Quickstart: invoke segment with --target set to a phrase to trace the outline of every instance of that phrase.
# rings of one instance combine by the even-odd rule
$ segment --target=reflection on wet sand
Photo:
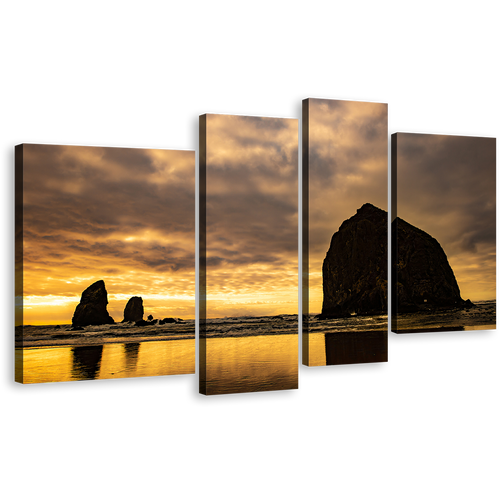
[[[207,340],[207,350],[209,354],[207,364],[207,394],[235,393],[292,389],[298,388],[298,335],[280,335],[278,336],[262,336],[242,338],[212,339]]]
[[[357,331],[355,332],[340,333],[338,332],[325,334],[326,365],[352,364],[363,363],[384,362],[388,361],[388,335],[387,331]]]
[[[127,370],[135,370],[137,365],[139,354],[140,345],[139,341],[134,343],[130,343],[124,344],[125,362]]]
[[[178,341],[107,344],[99,346],[83,346],[17,349],[16,356],[22,356],[25,369],[25,383],[151,376],[194,373],[194,340],[187,339]],[[278,390],[298,388],[298,335],[281,335],[206,339],[210,354],[207,366],[207,393],[212,394]],[[381,361],[387,361],[387,332],[368,331],[362,332],[319,334],[311,335],[311,364],[316,366]]]
[[[187,374],[194,374],[195,364],[195,339],[183,339],[172,341],[156,341],[133,343],[108,343],[103,345],[81,346],[64,346],[16,349],[16,355],[23,358],[24,371],[23,376],[23,383],[35,383],[80,380]]]
[[[72,377],[76,380],[91,380],[97,378],[99,372],[103,350],[103,345],[99,346],[76,346],[72,347],[73,364],[72,367]]]
[[[90,346],[75,346],[71,348],[72,360],[71,376],[76,380],[96,380],[101,378],[101,365],[103,357],[103,345],[92,345]],[[107,350],[113,350],[119,347],[121,352],[116,360],[118,364],[124,365],[123,369],[116,365],[111,375],[120,372],[129,374],[135,372],[137,367],[137,362],[139,358],[140,342],[128,342],[130,343],[114,346],[107,346]]]

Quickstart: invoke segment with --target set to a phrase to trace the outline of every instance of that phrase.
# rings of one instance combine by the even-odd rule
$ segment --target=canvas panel
[[[397,333],[477,330],[496,329],[496,138],[425,134],[397,133],[391,136],[392,164],[392,321],[391,330]]]
[[[200,117],[200,305],[199,384],[200,392],[205,395],[291,389],[298,388],[298,119],[289,119],[207,114]]]
[[[24,144],[16,148],[16,382],[30,383],[195,373],[195,153],[187,151]]]
[[[388,117],[387,104],[323,99],[305,99],[303,103],[302,149],[303,247],[302,263],[303,323],[302,361],[305,365],[316,366],[387,361],[387,249]]]

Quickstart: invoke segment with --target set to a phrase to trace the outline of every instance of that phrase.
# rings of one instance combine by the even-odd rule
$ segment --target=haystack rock
[[[439,242],[427,233],[397,217],[393,222],[391,226],[393,246],[393,275],[395,284],[393,290],[393,308],[398,312],[411,312],[421,310],[464,308],[474,307],[470,300],[463,300],[455,276],[444,251]]]
[[[82,294],[81,299],[75,310],[72,321],[73,326],[84,326],[110,324],[114,323],[114,321],[107,311],[107,304],[108,304],[106,287],[103,280],[99,280],[87,288]]]
[[[134,296],[129,299],[124,310],[124,317],[123,322],[135,322],[139,321],[143,319],[144,311],[143,302],[142,297]]]
[[[364,204],[353,217],[343,222],[338,231],[333,235],[330,246],[323,264],[323,306],[320,318],[335,318],[356,315],[382,314],[387,312],[387,229],[388,217],[386,212],[370,204]],[[394,286],[392,295],[394,312],[410,312],[474,307],[470,300],[463,300],[455,277],[444,251],[439,243],[430,235],[398,217],[392,224],[393,260],[393,269]]]
[[[387,234],[388,216],[386,212],[370,204],[364,204],[353,217],[343,222],[339,229],[332,237],[330,247],[323,263],[323,306],[320,318],[326,318],[347,317],[353,315],[381,314],[387,312]]]

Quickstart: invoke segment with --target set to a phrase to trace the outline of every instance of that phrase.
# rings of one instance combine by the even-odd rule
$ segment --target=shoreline
[[[112,344],[128,344],[148,342],[166,342],[186,340],[195,340],[195,334],[182,334],[178,335],[174,335],[151,337],[152,336],[142,337],[140,335],[113,337],[115,338],[105,337],[67,339],[63,342],[57,339],[34,341],[16,341],[15,346],[15,350],[51,348],[66,347],[93,346]],[[496,330],[496,324],[489,324],[485,325],[469,326],[391,329],[391,333],[400,334],[446,332],[483,331],[492,331]],[[225,335],[204,335],[200,333],[200,340],[219,340],[239,338],[250,338],[272,336],[298,335],[298,330],[294,332],[286,331],[274,331],[270,330],[267,332],[256,332],[252,334],[246,333],[237,333],[225,332]],[[372,329],[367,330],[335,331],[324,331],[308,332],[307,335],[320,336],[350,336],[354,337],[358,334],[374,334],[389,333],[388,329]]]
[[[487,331],[496,330],[496,324],[485,324],[483,325],[472,325],[451,327],[440,327],[418,328],[405,328],[401,329],[395,328],[391,329],[392,333],[400,334],[413,333],[423,333],[446,332],[450,332],[481,331]]]

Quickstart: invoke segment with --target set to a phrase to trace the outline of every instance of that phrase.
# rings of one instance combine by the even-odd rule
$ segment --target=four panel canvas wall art
[[[23,144],[15,149],[16,240],[15,381],[26,383],[195,373],[195,152],[185,151]],[[206,114],[200,117],[199,206],[200,291],[199,390],[204,395],[295,389],[298,385],[298,119]],[[388,303],[387,104],[307,98],[302,104],[302,363],[317,366],[387,361]],[[392,331],[399,333],[495,329],[496,325],[496,142],[495,138],[399,133],[392,135],[391,311]]]

